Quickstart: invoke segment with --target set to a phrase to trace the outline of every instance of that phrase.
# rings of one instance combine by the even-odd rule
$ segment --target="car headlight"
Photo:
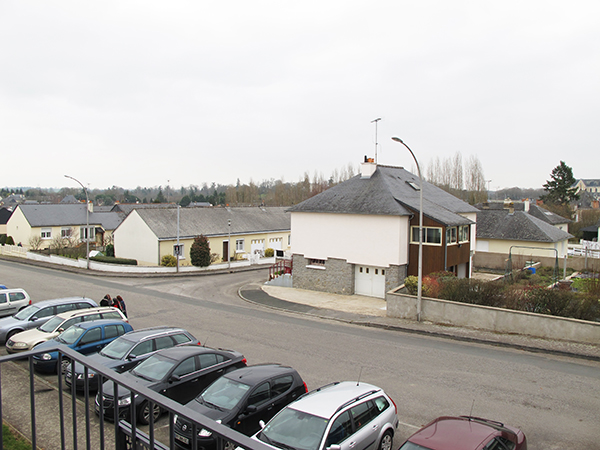
[[[84,378],[84,374],[82,373],[78,373],[76,376],[77,380],[83,380]],[[93,378],[95,377],[95,373],[89,373],[88,371],[88,379]]]
[[[118,405],[121,406],[127,406],[131,404],[131,397],[129,396],[121,398],[118,401]]]
[[[201,437],[210,437],[212,434],[212,432],[203,428],[198,432],[198,436]],[[222,421],[223,420],[219,419],[215,422],[220,423],[222,423]]]
[[[42,360],[48,361],[52,359],[52,355],[48,353],[44,353],[41,358],[42,358]]]
[[[29,347],[27,343],[23,342],[15,342],[17,343],[13,343],[13,348],[20,348],[25,349]]]

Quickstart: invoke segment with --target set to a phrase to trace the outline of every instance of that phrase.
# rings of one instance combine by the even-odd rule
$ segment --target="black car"
[[[246,360],[241,353],[229,350],[217,349],[192,345],[176,347],[159,351],[129,371],[123,374],[131,383],[143,386],[160,393],[180,403],[186,403],[192,399],[214,380],[230,370],[246,366]],[[106,418],[111,420],[114,416],[114,383],[109,380],[103,384],[102,408]],[[123,386],[119,386],[118,391],[119,396],[117,400],[118,404],[119,417],[129,419],[131,404],[131,392]],[[134,395],[134,405],[138,422],[142,424],[148,424],[150,415],[148,401],[140,395]],[[158,405],[154,405],[153,414],[156,420],[163,411]],[[98,394],[95,401],[96,413],[100,414],[101,402]]]
[[[89,356],[88,359],[115,371],[121,373],[131,369],[157,351],[179,345],[192,344],[201,344],[194,336],[184,329],[175,327],[152,327],[127,333],[109,344],[98,353]],[[75,376],[73,376],[71,364],[65,370],[65,381],[67,385],[71,385],[72,379],[76,380],[76,389],[84,390],[85,378],[84,366],[76,362],[75,369]],[[93,370],[89,369],[87,375],[89,390],[94,392],[98,387],[98,376]]]
[[[307,392],[307,387],[296,370],[290,367],[275,364],[254,365],[229,372],[214,382],[186,406],[206,416],[246,435],[250,436],[260,429],[260,421],[267,422],[284,407]],[[191,449],[192,429],[191,423],[176,415],[174,419],[174,433],[176,448]],[[209,430],[200,429],[197,436],[198,448],[208,450],[215,448],[216,443]],[[226,443],[225,448],[234,447],[233,443]]]

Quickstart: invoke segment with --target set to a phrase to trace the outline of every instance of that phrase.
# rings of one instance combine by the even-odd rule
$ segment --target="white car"
[[[25,290],[17,288],[18,289],[0,289],[0,317],[13,315],[22,309],[31,304],[31,300],[30,297]]]
[[[382,389],[366,383],[345,381],[334,383],[309,392],[284,408],[264,426],[265,427],[251,438],[258,440],[276,450],[348,450],[352,449],[369,450],[392,450],[393,436],[398,425],[397,410],[395,403],[385,393]]]
[[[41,343],[55,338],[65,330],[73,325],[84,321],[88,322],[93,320],[108,319],[128,321],[124,314],[119,309],[112,307],[97,307],[64,312],[53,317],[37,328],[21,332],[14,335],[6,341],[6,348],[9,353],[21,352],[30,350],[37,345]]]

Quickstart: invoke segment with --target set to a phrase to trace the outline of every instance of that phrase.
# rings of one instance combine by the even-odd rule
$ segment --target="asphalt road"
[[[237,296],[239,286],[266,279],[266,270],[219,275],[171,278],[122,278],[87,275],[0,261],[0,283],[26,289],[34,301],[71,295],[85,295],[98,301],[107,293],[124,296],[133,328],[160,325],[184,326],[206,345],[235,349],[244,353],[249,363],[278,362],[291,365],[299,371],[311,389],[336,380],[362,380],[383,387],[396,402],[401,426],[395,440],[396,447],[418,427],[440,415],[470,414],[493,419],[522,428],[528,437],[529,449],[600,449],[600,363],[466,343],[364,327],[276,311],[247,303]]]

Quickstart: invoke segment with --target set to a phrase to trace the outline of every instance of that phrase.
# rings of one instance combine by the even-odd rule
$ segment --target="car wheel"
[[[393,437],[392,432],[388,430],[383,435],[379,445],[379,450],[391,450],[393,442]]]
[[[144,401],[139,408],[138,412],[138,416],[137,418],[139,423],[145,425],[149,424],[150,420],[150,410],[148,401]],[[154,421],[158,420],[161,414],[161,409],[159,405],[154,404],[153,411]]]

